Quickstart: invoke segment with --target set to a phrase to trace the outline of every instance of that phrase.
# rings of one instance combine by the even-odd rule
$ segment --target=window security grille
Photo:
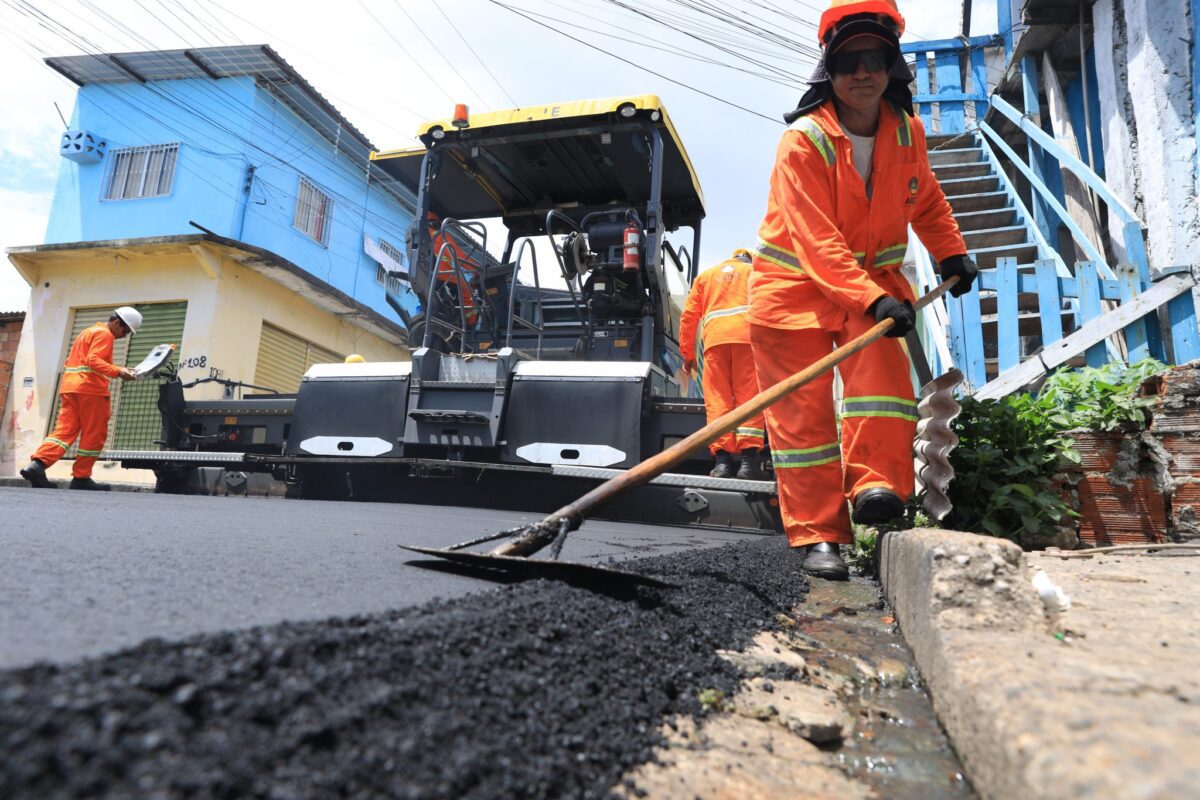
[[[403,278],[387,271],[382,265],[377,265],[376,275],[375,278],[377,283],[383,286],[394,294],[400,294],[405,282]]]
[[[400,250],[395,246],[386,240],[381,238],[379,241],[379,248],[390,257],[398,264],[404,264],[404,259]]]
[[[395,294],[401,294],[401,288],[404,284],[404,279],[398,275],[391,273],[381,264],[377,264],[375,281],[386,288],[385,289]],[[381,238],[378,242],[379,248],[397,264],[404,264],[400,250],[386,240]]]
[[[308,236],[324,246],[328,245],[329,230],[332,226],[333,202],[332,198],[320,190],[311,182],[301,176],[297,196],[297,201],[293,225]]]
[[[170,195],[172,188],[179,143],[119,149],[111,152],[110,168],[103,198],[110,200],[137,199]]]

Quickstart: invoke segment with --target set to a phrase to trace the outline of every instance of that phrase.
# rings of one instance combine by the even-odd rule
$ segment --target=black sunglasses
[[[891,52],[881,49],[868,49],[855,51],[834,53],[827,58],[826,64],[829,72],[839,74],[853,74],[857,72],[861,63],[869,72],[890,69],[894,60],[894,56]]]

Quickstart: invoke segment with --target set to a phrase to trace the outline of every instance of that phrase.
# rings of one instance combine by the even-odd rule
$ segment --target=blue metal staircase
[[[956,366],[966,375],[963,392],[981,397],[999,397],[1019,390],[1045,373],[1064,365],[1099,365],[1114,359],[1133,361],[1149,356],[1180,364],[1200,357],[1200,341],[1193,298],[1197,280],[1190,267],[1167,267],[1152,276],[1144,248],[1144,225],[1092,170],[1066,151],[1048,134],[999,97],[988,98],[983,90],[963,91],[962,55],[967,55],[973,86],[984,86],[981,50],[986,40],[949,40],[914,44],[906,51],[916,55],[917,109],[925,124],[930,162],[963,233],[969,253],[982,270],[972,292],[931,305],[922,316],[920,328],[928,360],[937,372]],[[1087,240],[1054,193],[1045,184],[1038,169],[1028,165],[985,120],[1004,117],[1027,136],[1029,152],[1047,152],[1085,184],[1122,220],[1118,234],[1131,263],[1113,266],[1105,263],[1097,244]],[[1046,240],[1021,195],[1033,198],[1043,219],[1054,213],[1090,259],[1070,266]],[[937,283],[936,265],[915,235],[910,234],[909,260],[915,262],[918,293],[926,293]],[[1025,179],[1020,192],[999,161],[1001,153]]]

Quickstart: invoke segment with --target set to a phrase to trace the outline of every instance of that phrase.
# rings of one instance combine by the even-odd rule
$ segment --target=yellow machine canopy
[[[372,160],[416,194],[422,189],[423,162],[429,158],[428,204],[438,215],[464,220],[501,217],[514,235],[543,234],[546,214],[553,208],[578,221],[588,213],[611,207],[643,207],[651,198],[654,137],[662,138],[661,220],[666,229],[697,225],[705,214],[703,197],[693,168],[664,107],[655,95],[574,102],[474,115],[464,127],[449,119],[427,123],[417,131],[424,147],[372,153]]]

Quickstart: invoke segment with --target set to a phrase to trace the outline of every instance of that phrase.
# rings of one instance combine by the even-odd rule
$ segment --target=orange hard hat
[[[822,44],[828,43],[831,31],[839,22],[848,17],[864,14],[877,14],[889,18],[896,26],[898,35],[903,35],[905,28],[905,21],[898,9],[896,0],[832,0],[829,8],[821,14],[818,29],[818,36]]]

